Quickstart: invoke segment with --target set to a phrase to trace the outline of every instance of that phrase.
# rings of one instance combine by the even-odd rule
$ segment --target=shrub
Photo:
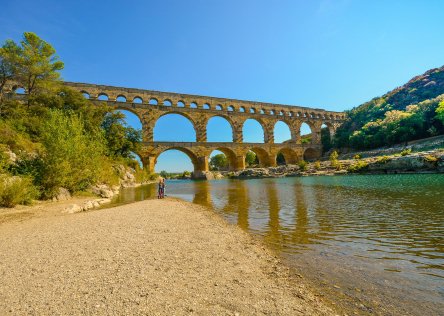
[[[31,178],[27,177],[18,177],[16,176],[10,177],[6,175],[0,175],[0,206],[9,207],[13,207],[18,204],[30,204],[33,199],[37,198],[38,194],[37,189],[33,186]]]
[[[438,160],[438,158],[432,155],[427,155],[422,158],[427,162],[432,163],[436,163]]]
[[[330,165],[338,170],[342,169],[341,168],[340,163],[338,161],[338,155],[337,151],[333,151],[330,156],[329,159],[331,163],[332,164]]]
[[[378,157],[376,161],[377,164],[384,164],[392,160],[391,159],[391,158],[387,156],[380,156],[382,157]]]
[[[353,159],[358,160],[362,158],[363,157],[359,154],[355,154],[357,155],[354,155]]]
[[[409,155],[412,151],[412,149],[410,148],[406,149],[403,149],[405,150],[401,151],[400,155],[403,156]]]
[[[368,168],[368,164],[367,162],[362,160],[359,160],[355,162],[348,167],[348,171],[354,173],[363,171],[367,169]]]
[[[302,171],[306,171],[308,168],[308,163],[304,160],[300,160],[302,161],[299,161],[298,165],[299,167]]]
[[[314,164],[314,168],[317,170],[321,169],[321,166],[320,161],[316,161]]]
[[[80,117],[71,113],[65,113],[59,110],[51,110],[43,125],[41,134],[42,142],[45,148],[45,153],[42,158],[42,175],[40,180],[43,191],[43,197],[48,198],[52,197],[57,191],[59,187],[63,187],[67,189],[72,193],[86,189],[91,185],[100,181],[103,182],[113,181],[113,171],[111,163],[108,158],[104,156],[105,150],[103,138],[100,132],[94,134],[90,133],[86,133],[83,123]]]

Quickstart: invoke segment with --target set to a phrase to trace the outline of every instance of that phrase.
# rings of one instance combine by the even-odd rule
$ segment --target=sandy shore
[[[289,279],[289,272],[272,254],[239,228],[229,225],[211,211],[196,205],[177,200],[167,199],[145,201],[113,208],[60,216],[35,217],[19,221],[7,221],[0,224],[0,315],[89,315],[93,314],[114,315],[335,315],[330,309],[303,284],[303,279]]]

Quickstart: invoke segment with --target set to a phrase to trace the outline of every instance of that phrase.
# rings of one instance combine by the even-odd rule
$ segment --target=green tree
[[[43,191],[43,196],[50,199],[57,191],[59,187],[64,187],[73,192],[84,190],[91,185],[104,180],[107,172],[111,172],[111,167],[104,155],[105,149],[103,138],[98,135],[91,135],[86,132],[82,121],[79,116],[73,113],[68,113],[58,110],[51,110],[47,119],[43,122],[42,133],[42,142],[44,146],[45,152],[42,158],[41,176],[36,180],[41,184]]]
[[[255,153],[252,151],[248,151],[245,158],[245,162],[247,166],[250,166],[259,164],[259,162],[256,153]]]
[[[163,170],[160,172],[160,175],[161,177],[166,179],[170,177],[170,175],[167,171]]]
[[[20,42],[21,46],[16,59],[15,71],[16,70],[14,80],[16,81],[24,87],[28,96],[28,104],[34,94],[40,91],[44,91],[50,89],[60,79],[60,75],[59,71],[64,68],[64,64],[55,54],[55,50],[50,44],[43,40],[34,33],[30,32],[24,32],[22,41]]]
[[[435,111],[436,113],[436,119],[440,120],[442,123],[443,125],[444,123],[444,100],[442,101],[441,101]]]
[[[223,170],[227,168],[228,164],[228,160],[225,154],[217,154],[210,158],[210,169],[213,170]]]
[[[135,129],[131,127],[127,126],[124,120],[125,116],[122,112],[111,112],[106,115],[101,127],[105,130],[105,139],[107,144],[108,150],[109,155],[113,157],[125,157],[123,158],[131,157],[132,152],[136,152],[139,148],[142,137],[141,131]]]
[[[3,93],[3,90],[6,84],[7,83],[13,80],[16,75],[17,60],[20,55],[21,50],[19,46],[15,42],[11,40],[7,40],[0,49],[0,97]]]

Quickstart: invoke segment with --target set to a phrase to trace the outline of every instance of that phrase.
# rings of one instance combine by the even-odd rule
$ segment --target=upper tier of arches
[[[211,111],[230,114],[228,115],[253,115],[280,118],[293,118],[320,119],[330,121],[341,121],[345,119],[345,113],[339,112],[327,111],[320,109],[313,109],[304,107],[247,101],[210,97],[162,92],[148,90],[134,89],[78,83],[65,82],[65,84],[83,93],[88,98],[92,100],[97,100],[132,103],[138,106],[149,106],[183,108],[194,109],[198,111]]]

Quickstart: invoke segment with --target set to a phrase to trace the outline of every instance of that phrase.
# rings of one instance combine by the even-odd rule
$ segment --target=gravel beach
[[[274,255],[236,226],[229,225],[213,212],[200,206],[173,199],[145,201],[112,208],[74,214],[31,218],[20,221],[11,221],[0,223],[0,315],[274,315],[333,315],[336,314],[305,286],[302,278],[290,279],[288,270]]]

